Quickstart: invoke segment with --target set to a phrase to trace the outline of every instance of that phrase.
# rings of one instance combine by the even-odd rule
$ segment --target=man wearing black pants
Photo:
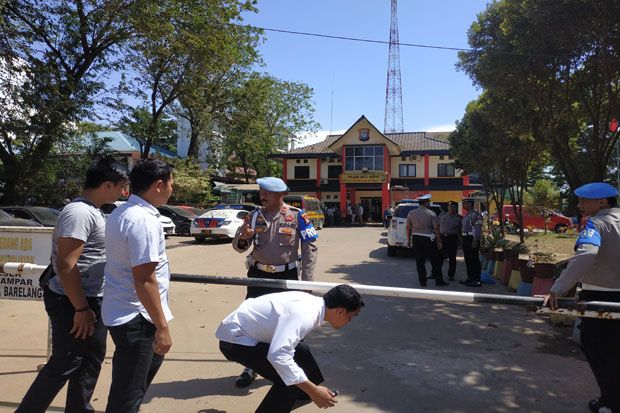
[[[470,287],[481,287],[481,266],[479,256],[479,244],[482,233],[482,217],[480,213],[474,210],[474,201],[470,197],[462,201],[463,207],[465,214],[462,221],[462,241],[463,251],[467,272],[467,279],[460,283]]]
[[[290,412],[299,396],[305,394],[321,409],[335,406],[337,393],[319,384],[323,382],[323,377],[319,368],[307,345],[301,342],[306,335],[326,321],[338,329],[349,323],[360,311],[365,304],[358,292],[348,285],[339,285],[327,292],[324,297],[316,297],[305,292],[293,291],[269,294],[246,300],[222,321],[216,332],[216,336],[220,341],[220,349],[226,358],[249,367],[274,384],[257,409],[256,413],[286,413]]]
[[[456,258],[458,245],[462,224],[462,216],[458,214],[458,204],[451,200],[448,204],[448,212],[440,214],[440,232],[442,236],[443,245],[443,249],[449,262],[448,277],[449,280],[454,280],[456,271]]]
[[[430,210],[428,206],[431,195],[427,194],[417,198],[419,203],[419,207],[409,212],[407,216],[406,227],[407,240],[413,244],[412,247],[414,251],[416,260],[416,265],[420,286],[424,288],[427,284],[426,260],[430,259],[432,268],[431,273],[435,281],[435,286],[445,286],[450,285],[443,280],[442,269],[443,260],[440,251],[443,248],[441,236],[439,230],[439,223],[438,218],[434,211]]]
[[[51,322],[52,336],[52,356],[38,374],[17,410],[18,413],[44,413],[60,391],[68,381],[65,412],[95,412],[90,403],[105,355],[107,330],[102,321],[100,308],[102,299],[104,278],[103,269],[106,259],[104,244],[105,221],[99,208],[102,204],[117,201],[127,183],[127,175],[123,168],[110,159],[102,159],[94,162],[88,169],[82,194],[63,208],[54,229],[51,259],[55,274],[44,287],[44,304]]]

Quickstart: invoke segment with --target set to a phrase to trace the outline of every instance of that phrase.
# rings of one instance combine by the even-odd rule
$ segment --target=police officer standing
[[[579,198],[578,207],[583,216],[589,216],[584,229],[580,232],[575,245],[575,254],[571,259],[567,267],[556,281],[544,301],[553,309],[558,308],[558,297],[564,295],[579,282],[583,283],[579,296],[579,300],[620,302],[620,273],[618,269],[618,248],[620,244],[620,210],[617,203],[618,191],[611,185],[604,183],[590,183],[576,189],[575,193]],[[581,348],[586,356],[601,391],[601,397],[590,401],[588,406],[592,412],[620,412],[620,321],[590,318],[581,318]]]
[[[464,198],[462,203],[465,214],[462,221],[462,245],[468,278],[460,283],[470,287],[481,287],[481,266],[479,256],[479,245],[482,232],[482,215],[474,209],[474,200],[470,198]]]
[[[443,260],[439,250],[442,249],[442,242],[439,230],[439,221],[436,213],[428,208],[429,201],[432,195],[429,194],[418,197],[419,207],[409,212],[407,216],[406,231],[407,239],[414,251],[416,260],[416,265],[420,286],[424,287],[427,283],[426,260],[430,258],[431,264],[431,274],[435,281],[436,286],[445,286],[450,284],[443,280],[442,269]]]
[[[249,278],[264,278],[297,280],[299,270],[303,281],[312,281],[316,262],[317,252],[316,240],[318,235],[310,220],[304,211],[284,203],[284,197],[289,188],[281,179],[274,177],[256,179],[260,189],[260,199],[262,206],[249,214],[246,218],[244,223],[238,230],[232,244],[233,248],[240,253],[247,251],[253,245],[252,253],[247,257],[248,269],[247,274]],[[246,298],[253,298],[266,294],[283,291],[281,289],[261,287],[248,287]],[[238,387],[246,387],[255,379],[256,373],[246,368],[236,382]],[[301,262],[299,253],[301,243]]]
[[[440,232],[442,237],[443,249],[449,261],[448,276],[449,280],[454,280],[456,269],[456,257],[459,239],[462,226],[462,216],[458,212],[458,204],[454,201],[450,201],[448,204],[448,212],[440,214]]]

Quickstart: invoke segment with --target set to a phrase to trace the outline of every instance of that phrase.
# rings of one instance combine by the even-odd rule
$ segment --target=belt
[[[463,232],[462,235],[465,236],[474,236],[474,232]]]
[[[421,236],[425,237],[432,238],[432,234],[422,233],[418,233],[414,232],[413,235],[417,236]]]
[[[251,266],[255,266],[259,270],[270,273],[274,273],[283,272],[297,267],[298,265],[297,261],[292,262],[287,264],[279,265],[272,265],[262,264],[250,257],[249,260]]]

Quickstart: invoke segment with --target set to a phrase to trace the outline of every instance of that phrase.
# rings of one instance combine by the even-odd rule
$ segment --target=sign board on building
[[[349,172],[344,173],[340,175],[340,181],[343,183],[383,183],[387,182],[387,174],[384,172],[376,172],[356,172],[355,173]]]
[[[53,228],[45,227],[0,227],[0,262],[32,263],[47,266],[50,261]],[[43,293],[38,284],[39,275],[25,275],[0,273],[0,299],[35,300],[43,300]]]

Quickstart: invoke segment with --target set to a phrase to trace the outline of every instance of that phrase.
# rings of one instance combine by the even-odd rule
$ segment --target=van
[[[316,229],[323,229],[325,219],[320,202],[316,197],[305,195],[287,195],[283,198],[285,203],[297,208],[303,209],[305,213],[306,213]]]
[[[573,226],[573,224],[570,218],[549,209],[544,209],[544,214],[550,218],[547,224],[547,229],[555,231],[557,233],[562,233]],[[545,220],[543,215],[529,212],[524,209],[523,216],[523,222],[524,228],[545,229]],[[519,227],[518,220],[516,213],[516,208],[511,205],[504,205],[502,209],[502,220],[510,222],[513,228],[517,229]]]

